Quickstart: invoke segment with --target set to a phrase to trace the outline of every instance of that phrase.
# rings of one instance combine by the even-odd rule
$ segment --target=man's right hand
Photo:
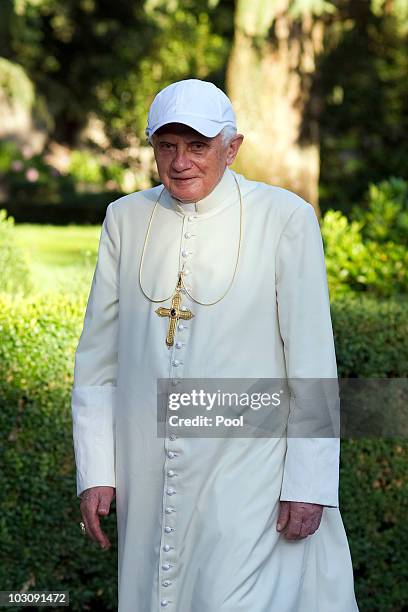
[[[91,539],[100,545],[102,549],[106,550],[110,548],[111,544],[108,538],[101,528],[99,516],[108,516],[111,503],[115,495],[115,488],[106,486],[90,487],[82,492],[80,496],[81,501],[80,506],[81,511],[86,530]]]

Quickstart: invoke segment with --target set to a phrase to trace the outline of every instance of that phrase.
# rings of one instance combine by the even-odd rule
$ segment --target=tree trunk
[[[319,139],[318,128],[319,100],[313,89],[316,58],[321,49],[323,42],[323,21],[306,12],[297,18],[287,12],[291,0],[237,0],[235,20],[235,37],[227,71],[227,89],[237,114],[238,131],[244,133],[245,139],[235,166],[236,171],[244,173],[247,177],[283,187],[295,192],[312,204],[319,216],[318,195],[319,167]]]

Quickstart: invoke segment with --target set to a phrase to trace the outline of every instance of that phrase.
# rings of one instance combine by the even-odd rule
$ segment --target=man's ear
[[[232,164],[236,157],[240,147],[245,137],[241,134],[236,134],[231,140],[228,145],[227,160],[226,159],[227,163],[228,166]]]

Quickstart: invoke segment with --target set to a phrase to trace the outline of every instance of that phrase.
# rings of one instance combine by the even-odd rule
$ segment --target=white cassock
[[[146,299],[139,286],[139,264],[151,213],[163,186],[124,196],[108,206],[100,237],[99,253],[81,337],[76,353],[72,405],[78,495],[90,486],[116,486],[119,558],[119,612],[295,612],[357,612],[349,547],[338,505],[339,438],[202,438],[157,435],[157,378],[191,378],[337,378],[337,372],[323,249],[318,222],[311,205],[289,190],[248,180],[228,169],[214,190],[196,205],[181,206],[164,190],[154,216],[144,258],[143,287],[148,295],[157,300],[173,295],[179,269],[184,263],[185,279],[194,297],[203,302],[214,301],[224,293],[233,274],[239,235],[239,199],[234,177],[238,180],[243,197],[243,237],[236,278],[225,298],[213,306],[201,306],[184,295],[183,302],[195,315],[191,321],[179,321],[174,344],[170,349],[165,342],[169,319],[155,314],[158,305],[168,307],[171,300],[157,305]],[[276,530],[280,499],[325,504],[319,530],[304,539],[290,542]]]

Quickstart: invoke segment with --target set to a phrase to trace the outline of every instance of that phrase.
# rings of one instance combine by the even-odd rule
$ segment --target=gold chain
[[[151,214],[145,238],[142,252],[139,269],[139,282],[140,288],[144,296],[150,301],[154,303],[159,303],[164,302],[171,298],[174,292],[174,291],[167,297],[163,299],[154,299],[147,295],[147,294],[143,288],[142,281],[142,268],[144,260],[145,252],[147,243],[154,214],[157,206],[163,193],[165,188],[163,187],[156,201]],[[181,234],[180,245],[180,249],[182,242],[182,236]]]
[[[242,194],[237,180],[233,174],[233,176],[238,190],[240,202],[240,220],[239,241],[236,260],[233,274],[230,282],[226,290],[222,296],[213,302],[202,302],[193,297],[184,284],[183,275],[185,273],[179,271],[182,285],[186,294],[195,302],[201,305],[206,306],[214,305],[224,299],[231,288],[235,278],[239,260],[242,239],[243,219],[243,215]],[[174,291],[166,298],[158,300],[150,297],[143,288],[142,281],[142,271],[147,243],[155,211],[165,188],[163,187],[156,201],[151,214],[145,238],[139,268],[139,285],[144,296],[150,301],[154,303],[160,303],[169,300],[173,295]],[[180,251],[181,249],[183,232],[181,232],[180,245]]]

